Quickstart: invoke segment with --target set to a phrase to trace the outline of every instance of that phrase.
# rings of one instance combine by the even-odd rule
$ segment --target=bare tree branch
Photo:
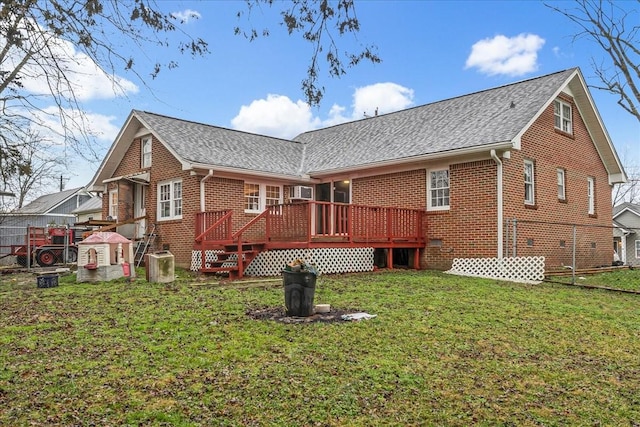
[[[320,58],[323,53],[329,76],[335,78],[346,74],[346,69],[358,65],[364,58],[374,64],[380,63],[381,59],[376,52],[377,48],[372,45],[360,45],[360,50],[356,52],[343,51],[339,46],[336,40],[348,33],[355,37],[360,30],[360,24],[356,15],[354,0],[294,0],[290,2],[275,2],[271,0],[245,0],[248,20],[250,24],[253,7],[259,8],[263,5],[281,7],[280,14],[282,18],[282,23],[286,28],[289,34],[299,33],[305,41],[311,44],[311,54],[306,76],[301,83],[302,90],[309,105],[318,106],[326,89],[319,84],[321,72]],[[235,33],[244,36],[250,41],[257,39],[260,33],[263,37],[269,36],[270,32],[266,28],[260,32],[251,25],[249,30],[244,30],[239,26],[235,28]],[[242,18],[245,14],[238,11],[237,18]]]
[[[580,27],[580,31],[573,36],[574,41],[583,37],[589,38],[597,44],[602,51],[606,52],[609,61],[592,59],[591,64],[602,85],[589,84],[592,88],[606,91],[618,96],[617,104],[640,121],[640,10],[632,8],[640,6],[640,0],[619,2],[611,0],[574,0],[575,7],[570,9],[562,9],[554,4],[544,4],[549,8],[565,16]]]

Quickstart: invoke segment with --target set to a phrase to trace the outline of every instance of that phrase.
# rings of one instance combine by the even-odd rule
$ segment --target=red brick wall
[[[352,180],[352,204],[388,207],[396,207],[414,209],[424,209],[426,205],[426,173],[424,169],[408,171],[356,179]]]
[[[174,254],[177,266],[189,267],[191,258],[191,251],[194,240],[195,213],[199,211],[200,177],[190,175],[189,171],[183,171],[181,165],[161,143],[154,138],[152,145],[152,167],[148,169],[150,176],[150,184],[147,192],[146,209],[148,227],[155,223],[157,236],[153,250],[168,249]],[[157,221],[157,186],[160,181],[182,179],[183,203],[182,219],[178,220],[162,221]],[[141,156],[140,139],[136,138],[132,143],[112,176],[119,176],[145,171],[141,167]],[[133,218],[133,186],[125,180],[118,183],[109,183],[108,189],[119,187],[119,220]],[[103,214],[106,218],[109,202],[108,197],[103,199]]]
[[[578,267],[609,265],[612,260],[612,230],[611,189],[606,171],[575,105],[569,97],[563,97],[564,101],[572,104],[573,120],[573,136],[554,129],[554,105],[550,105],[522,137],[521,150],[512,150],[510,159],[504,159],[504,199],[505,218],[516,218],[522,222],[517,227],[517,254],[521,256],[532,255],[546,255],[546,268],[571,264],[572,227],[559,225],[528,224],[523,221],[539,221],[584,224],[578,228]],[[524,204],[524,192],[523,171],[525,158],[535,162],[535,205],[531,207]],[[587,177],[595,178],[595,216],[588,215]],[[557,168],[565,169],[566,201],[560,201],[557,196]]]
[[[496,164],[491,160],[480,161],[451,165],[449,169],[450,179],[450,209],[446,211],[427,211],[426,240],[427,246],[422,260],[427,268],[440,269],[449,269],[454,258],[496,257],[497,253],[497,197]]]
[[[454,257],[475,257],[496,256],[497,247],[496,236],[497,213],[496,208],[496,167],[494,161],[485,161],[451,165],[450,170],[450,211],[427,211],[424,225],[427,247],[421,255],[421,264],[422,268],[448,269]],[[409,171],[357,179],[352,181],[352,195],[354,204],[400,207],[425,210],[427,203],[427,173],[425,168]]]
[[[511,150],[511,158],[503,160],[503,192],[504,220],[515,218],[520,222],[517,228],[517,256],[545,255],[547,268],[571,264],[573,229],[570,225],[552,225],[548,222],[583,224],[577,230],[576,250],[579,267],[611,264],[611,189],[608,183],[608,176],[576,107],[572,104],[573,118],[573,135],[568,135],[554,129],[553,105],[549,106],[535,123],[522,135],[521,150]],[[422,268],[448,269],[455,257],[497,257],[497,166],[492,159],[481,161],[450,165],[450,209],[443,211],[427,211],[425,218],[425,234],[427,245],[421,257]],[[425,168],[411,171],[357,179],[352,182],[353,203],[426,209],[426,173]],[[535,206],[524,205],[524,159],[535,162]],[[595,215],[588,215],[587,177],[595,178]],[[566,202],[557,200],[557,168],[565,169]],[[510,227],[505,249],[511,250],[512,232]],[[571,98],[565,97],[565,101],[572,103]],[[525,221],[538,221],[534,225]]]

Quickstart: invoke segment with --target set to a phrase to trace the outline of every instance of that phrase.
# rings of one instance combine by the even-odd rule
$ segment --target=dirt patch
[[[326,323],[347,322],[351,320],[343,320],[342,315],[351,314],[359,312],[358,310],[342,310],[332,308],[330,312],[326,313],[317,313],[308,317],[295,317],[286,315],[286,311],[284,307],[263,307],[261,308],[253,308],[246,311],[246,315],[255,320],[270,320],[289,324],[322,322]]]

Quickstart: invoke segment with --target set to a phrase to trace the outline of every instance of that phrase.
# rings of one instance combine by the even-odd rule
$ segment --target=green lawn
[[[632,291],[640,294],[640,271],[628,269],[622,269],[609,273],[583,275],[577,274],[574,279],[570,276],[565,276],[551,277],[550,280],[565,283],[572,283],[572,280],[575,280],[575,284],[585,286],[594,286],[618,289],[625,291]]]
[[[631,426],[640,424],[640,296],[554,284],[526,285],[452,276],[433,272],[396,271],[342,276],[321,276],[315,300],[343,310],[359,310],[378,315],[374,319],[356,322],[293,324],[249,318],[248,309],[283,306],[283,287],[266,283],[256,286],[191,284],[184,276],[174,285],[149,284],[140,279],[132,283],[78,284],[66,276],[57,288],[37,289],[33,286],[17,286],[0,277],[0,426],[96,425],[271,426],[488,425],[546,426],[575,425]],[[640,271],[630,271],[628,280],[639,281]]]

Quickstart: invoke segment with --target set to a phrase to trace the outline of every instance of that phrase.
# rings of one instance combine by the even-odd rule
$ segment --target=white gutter
[[[502,162],[496,154],[495,148],[490,151],[491,158],[497,163],[497,258],[500,259],[503,257],[503,175]]]
[[[284,180],[294,182],[317,183],[321,180],[310,178],[308,174],[300,175],[293,175],[269,172],[259,171],[229,167],[218,166],[209,164],[191,163],[183,164],[182,169],[193,171],[199,169],[209,170],[213,166],[218,176],[225,174],[253,176],[275,180]]]
[[[200,211],[203,212],[205,211],[205,181],[213,176],[213,169],[209,169],[209,171],[207,175],[203,177],[200,181]]]

